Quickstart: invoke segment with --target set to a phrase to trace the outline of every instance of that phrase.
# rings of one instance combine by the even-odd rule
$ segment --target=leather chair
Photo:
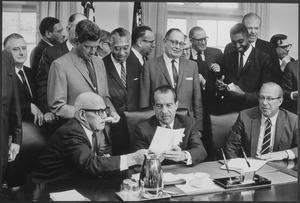
[[[154,115],[155,115],[155,113],[152,107],[145,107],[147,108],[142,108],[137,110],[131,111],[124,111],[125,116],[126,120],[126,123],[129,135],[129,137],[132,141],[132,138],[136,125],[145,120],[149,118]],[[189,115],[189,113],[188,109],[182,108],[178,108],[177,111],[178,114],[183,115]]]
[[[23,121],[22,123],[23,137],[22,142],[19,153],[14,161],[8,163],[6,172],[5,173],[5,179],[9,187],[13,187],[18,186],[25,184],[26,179],[27,175],[31,172],[40,154],[44,149],[49,141],[49,137],[47,136],[47,132],[41,127],[37,126],[32,123],[27,121]]]

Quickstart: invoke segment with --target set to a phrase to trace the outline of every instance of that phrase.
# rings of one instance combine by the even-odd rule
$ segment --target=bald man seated
[[[51,142],[39,158],[38,163],[33,172],[28,177],[29,183],[54,182],[62,179],[66,179],[82,177],[90,177],[105,176],[109,174],[117,174],[127,169],[131,166],[137,165],[141,165],[144,159],[144,155],[149,151],[144,149],[126,155],[116,156],[112,156],[103,149],[102,142],[105,140],[109,139],[105,129],[105,124],[108,112],[106,106],[102,97],[92,92],[87,92],[79,95],[75,101],[75,117],[71,119],[56,131],[53,136]]]

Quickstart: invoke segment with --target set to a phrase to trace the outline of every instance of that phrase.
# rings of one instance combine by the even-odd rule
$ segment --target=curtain
[[[261,28],[259,36],[259,38],[269,41],[270,39],[266,38],[269,36],[269,30],[268,23],[266,23],[270,20],[268,19],[270,11],[269,10],[269,4],[267,3],[244,3],[244,15],[250,12],[252,12],[260,16],[261,18]]]
[[[156,46],[154,50],[149,57],[150,58],[155,58],[161,55],[162,55],[163,51],[164,44],[163,42],[163,38],[167,30],[167,6],[166,2],[142,2],[142,6],[144,17],[144,25],[145,25],[149,26],[152,30],[155,36],[154,35],[156,42]]]

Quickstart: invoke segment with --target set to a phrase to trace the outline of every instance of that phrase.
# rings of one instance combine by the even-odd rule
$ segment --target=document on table
[[[229,169],[235,170],[252,171],[256,171],[260,169],[264,164],[265,166],[266,161],[257,159],[254,159],[248,158],[249,164],[250,162],[250,168],[247,164],[245,158],[233,158],[228,161],[228,165]],[[220,167],[222,168],[220,169],[226,169],[226,166],[224,165]]]
[[[182,137],[184,137],[184,128],[176,129],[171,129],[165,128],[158,126],[155,132],[154,136],[150,145],[149,150],[153,151],[155,153],[160,154],[164,152],[165,151],[170,150],[172,146],[180,145],[179,144],[181,141],[182,143]]]
[[[82,195],[77,191],[74,189],[72,190],[70,190],[59,192],[50,193],[50,197],[52,201],[90,201],[90,200]]]

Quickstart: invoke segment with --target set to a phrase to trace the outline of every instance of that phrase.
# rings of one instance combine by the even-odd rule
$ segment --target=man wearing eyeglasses
[[[147,26],[137,26],[139,27],[135,27],[132,32],[132,44],[131,53],[140,63],[142,67],[147,59],[148,61],[148,58],[152,51],[155,47],[155,42],[154,35],[151,28]]]
[[[132,151],[131,144],[127,130],[125,118],[124,111],[133,110],[138,108],[139,91],[140,81],[139,82],[141,66],[138,60],[135,60],[133,55],[130,54],[131,50],[131,37],[129,31],[123,28],[117,28],[111,32],[111,36],[110,40],[111,46],[111,53],[102,59],[105,65],[107,76],[109,93],[112,99],[113,104],[121,118],[118,124],[111,125],[112,145],[113,155],[117,155],[127,153]]]
[[[289,52],[292,46],[289,41],[287,36],[283,34],[276,34],[271,37],[270,41],[276,48],[276,50],[278,57],[281,71],[284,72],[284,70],[287,64],[291,61],[295,61],[295,59],[289,55]]]
[[[298,149],[297,145],[298,135],[298,117],[294,114],[279,107],[283,101],[283,90],[278,84],[271,82],[263,84],[260,90],[258,98],[259,106],[241,111],[236,121],[228,135],[228,137],[225,143],[225,152],[228,158],[243,157],[242,152],[240,149],[242,146],[247,156],[254,157],[268,161],[288,159],[293,159],[298,157]]]
[[[86,92],[81,94],[76,98],[74,106],[76,115],[55,132],[48,146],[40,156],[36,165],[32,173],[28,177],[28,181],[35,183],[55,182],[64,179],[70,179],[93,178],[101,176],[117,175],[121,175],[121,172],[126,170],[130,167],[136,165],[141,165],[148,150],[139,150],[134,153],[118,156],[111,156],[111,150],[109,146],[102,146],[103,141],[109,141],[108,131],[105,127],[108,118],[107,116],[108,110],[102,97],[95,93],[91,92]],[[95,134],[100,134],[100,136],[95,136]]]
[[[179,108],[187,108],[191,116],[195,117],[199,126],[199,130],[203,130],[203,114],[200,84],[197,65],[195,61],[188,60],[181,57],[184,45],[184,35],[180,29],[172,28],[166,32],[164,39],[164,51],[163,55],[157,58],[146,61],[141,71],[140,84],[140,99],[139,101],[140,107],[151,107],[153,99],[151,94],[155,88],[162,85],[170,85],[175,89],[178,96]]]

